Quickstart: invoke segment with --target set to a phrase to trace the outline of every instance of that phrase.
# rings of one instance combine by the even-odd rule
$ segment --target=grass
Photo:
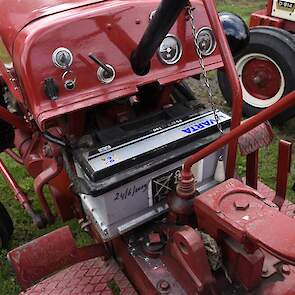
[[[276,136],[273,142],[270,146],[266,148],[261,150],[260,155],[260,173],[259,175],[263,182],[273,189],[275,189],[276,184],[277,158],[278,152],[279,138],[284,139],[294,143],[295,141],[295,136],[294,132],[295,124],[295,119],[290,120],[282,129],[274,128],[275,136]],[[288,199],[295,203],[295,194],[292,187],[295,182],[295,173],[294,160],[292,163],[291,171],[288,184]],[[245,175],[245,158],[239,157],[237,165],[238,171],[240,175]],[[295,156],[293,151],[293,158]]]
[[[264,7],[265,7],[267,1],[265,0],[256,0],[258,1],[250,0],[236,0],[238,1],[230,0],[216,0],[219,12],[220,11],[226,11],[235,13],[241,16],[246,20],[248,20],[252,12],[256,11]]]
[[[21,208],[19,204],[15,201],[13,195],[1,177],[0,182],[0,200],[6,207],[13,218],[15,227],[14,234],[10,244],[10,250],[48,232],[61,226],[63,224],[59,219],[56,224],[44,230],[37,230],[31,220]],[[277,138],[270,147],[262,151],[260,155],[260,176],[263,181],[271,187],[275,188],[278,143]],[[0,251],[0,295],[14,295],[19,293],[20,289],[16,282],[12,271],[6,259],[6,251]],[[252,1],[241,0],[237,1],[223,1],[219,0],[217,3],[220,11],[232,11],[248,19],[250,13],[263,7],[266,1],[262,0]],[[28,195],[33,197],[34,193],[31,179],[23,168],[11,160],[7,156],[3,155],[1,157],[5,162],[21,186]],[[294,129],[295,131],[295,118],[279,129],[274,129],[278,138],[283,138],[294,142],[295,138]],[[76,221],[66,223],[70,225],[76,240],[80,245],[87,243],[89,240],[87,235],[80,231],[79,227]],[[294,192],[290,189],[295,180],[295,170],[293,164],[291,175],[289,182],[288,191],[290,199],[295,202],[295,197]],[[241,174],[245,173],[244,159],[239,156],[238,163],[238,170]],[[38,208],[38,203],[36,200],[33,205]]]
[[[10,190],[2,178],[0,180],[0,200],[9,212],[13,219],[15,228],[13,236],[9,246],[10,249],[17,247],[33,239],[43,235],[51,231],[64,225],[68,225],[72,228],[73,235],[79,245],[84,245],[89,243],[90,239],[88,235],[80,230],[78,223],[74,220],[65,224],[60,221],[62,220],[57,220],[56,224],[52,225],[47,228],[39,231],[32,222],[31,219],[21,207],[14,199],[14,197]],[[0,295],[13,295],[19,293],[20,289],[16,282],[12,271],[6,259],[6,251],[0,251]],[[34,197],[33,183],[31,178],[23,168],[23,167],[13,161],[7,155],[1,155],[1,158],[5,163],[23,189],[30,197]],[[33,205],[40,213],[40,208],[35,198],[30,198],[34,200]],[[46,195],[49,195],[47,190]],[[48,198],[48,199],[50,203],[50,198]]]

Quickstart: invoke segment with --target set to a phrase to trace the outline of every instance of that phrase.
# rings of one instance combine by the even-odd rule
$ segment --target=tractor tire
[[[6,248],[8,247],[8,243],[12,235],[14,228],[12,220],[9,214],[3,205],[0,202],[0,249],[2,248]]]
[[[271,27],[255,27],[250,30],[250,41],[248,46],[243,53],[235,58],[236,66],[243,92],[243,114],[249,117],[258,113],[262,110],[274,104],[287,94],[295,89],[295,40],[292,34],[284,30]],[[224,70],[218,70],[218,81],[222,93],[227,102],[231,104],[232,100],[229,84]],[[295,115],[295,109],[294,107],[283,112],[272,120],[273,123],[279,123],[291,118]]]

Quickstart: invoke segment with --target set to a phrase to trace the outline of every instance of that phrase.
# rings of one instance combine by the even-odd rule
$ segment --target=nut
[[[164,294],[169,292],[170,288],[170,285],[168,281],[164,280],[159,280],[161,281],[158,281],[157,285],[157,289],[161,292],[159,293],[164,293]]]
[[[234,200],[234,205],[236,209],[236,210],[240,210],[243,211],[248,209],[250,205],[250,203],[246,200],[236,200],[235,202]]]
[[[161,243],[161,237],[159,233],[151,232],[153,233],[150,233],[148,237],[150,245],[151,244],[156,244]]]

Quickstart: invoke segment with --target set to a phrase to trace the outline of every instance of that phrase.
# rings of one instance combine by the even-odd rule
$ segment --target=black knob
[[[52,100],[56,100],[58,98],[59,90],[59,89],[55,82],[53,78],[49,77],[51,78],[47,78],[44,82],[44,91],[47,97]]]
[[[64,85],[67,90],[73,90],[75,87],[75,81],[73,80],[69,80],[65,81]]]

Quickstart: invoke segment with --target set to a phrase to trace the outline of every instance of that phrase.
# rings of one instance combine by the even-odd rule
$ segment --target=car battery
[[[206,146],[220,136],[216,123],[214,112],[204,112],[203,114],[195,115],[171,121],[167,124],[154,127],[150,131],[115,145],[109,145],[89,150],[78,150],[74,156],[77,174],[86,181],[89,187],[89,192],[81,194],[82,205],[88,218],[97,228],[103,240],[107,241],[125,233],[138,226],[166,212],[168,208],[167,201],[167,196],[169,192],[175,189],[179,173],[184,162],[187,157]],[[193,170],[197,184],[197,188],[201,193],[215,185],[214,175],[217,163],[221,154],[225,154],[225,148],[215,152],[194,165]],[[230,123],[230,117],[223,112],[217,111],[219,120],[225,129]]]

